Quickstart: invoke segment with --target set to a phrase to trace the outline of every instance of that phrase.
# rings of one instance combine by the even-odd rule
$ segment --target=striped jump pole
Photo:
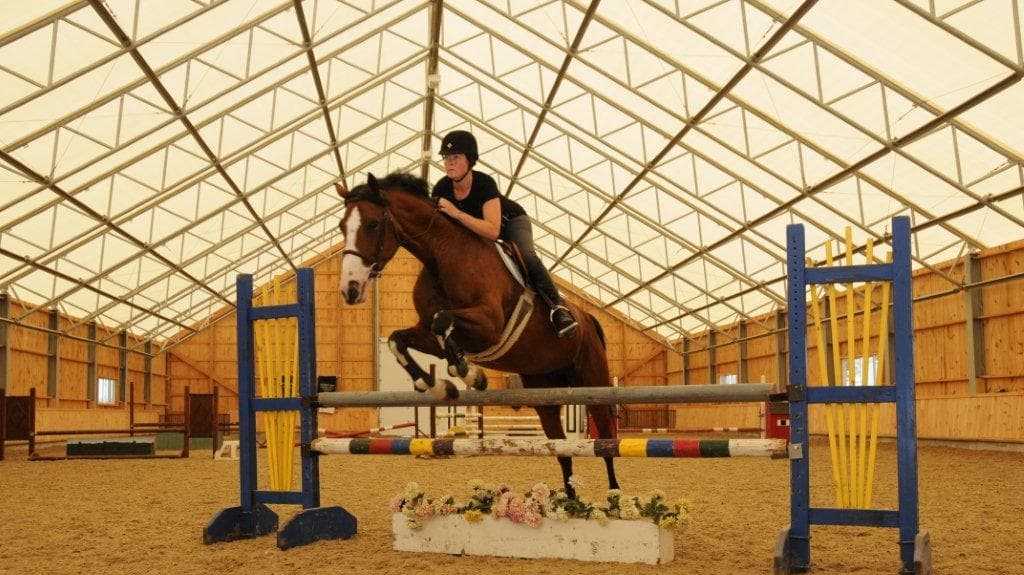
[[[391,455],[476,456],[601,457],[670,458],[766,457],[773,458],[785,458],[787,451],[787,441],[783,439],[687,439],[680,438],[652,439],[647,438],[560,440],[541,438],[534,439],[508,438],[459,439],[373,438],[353,438],[349,439],[319,438],[312,443],[311,450],[323,454],[366,455]]]

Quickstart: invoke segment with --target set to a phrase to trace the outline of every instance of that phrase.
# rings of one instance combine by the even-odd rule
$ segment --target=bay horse
[[[496,347],[524,289],[504,266],[494,243],[484,239],[442,213],[428,193],[427,181],[410,174],[396,172],[379,179],[368,173],[367,182],[351,189],[335,184],[346,206],[340,225],[346,246],[342,254],[340,288],[344,301],[349,305],[364,302],[370,281],[378,277],[401,246],[424,264],[414,286],[413,302],[419,318],[415,326],[394,331],[389,338],[389,348],[411,377],[417,390],[450,395],[457,392],[448,380],[435,381],[409,353],[409,348],[447,360],[449,375],[459,377],[476,389],[486,388],[486,380],[479,366],[520,375],[524,388],[610,386],[604,332],[595,317],[571,303],[567,304],[580,325],[574,337],[559,340],[547,319],[549,306],[538,301],[515,343],[498,358],[469,365],[465,357]],[[550,439],[565,439],[558,406],[535,406],[545,434]],[[614,438],[613,405],[588,406],[600,438]],[[573,497],[571,457],[558,457],[567,495]],[[610,489],[618,488],[612,457],[604,457]]]

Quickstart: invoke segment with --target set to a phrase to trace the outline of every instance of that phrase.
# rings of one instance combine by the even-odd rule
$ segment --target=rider
[[[432,197],[437,198],[440,210],[478,235],[490,241],[501,239],[515,243],[524,259],[530,281],[536,290],[551,308],[550,320],[559,338],[571,337],[579,325],[565,305],[545,267],[534,251],[531,219],[519,204],[499,193],[495,180],[487,174],[472,169],[479,157],[476,139],[469,131],[456,130],[445,135],[442,141],[441,151],[446,173],[433,187]]]

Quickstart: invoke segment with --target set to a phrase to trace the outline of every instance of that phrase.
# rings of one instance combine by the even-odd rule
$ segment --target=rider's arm
[[[495,197],[484,203],[483,208],[484,219],[476,218],[464,212],[458,212],[457,219],[470,230],[484,238],[493,241],[497,240],[500,234],[501,218],[501,206],[499,198]]]

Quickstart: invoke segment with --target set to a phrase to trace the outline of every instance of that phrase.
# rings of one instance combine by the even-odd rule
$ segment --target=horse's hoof
[[[449,380],[443,379],[438,382],[439,384],[431,388],[432,395],[439,400],[452,400],[459,397],[459,393],[458,388]]]

